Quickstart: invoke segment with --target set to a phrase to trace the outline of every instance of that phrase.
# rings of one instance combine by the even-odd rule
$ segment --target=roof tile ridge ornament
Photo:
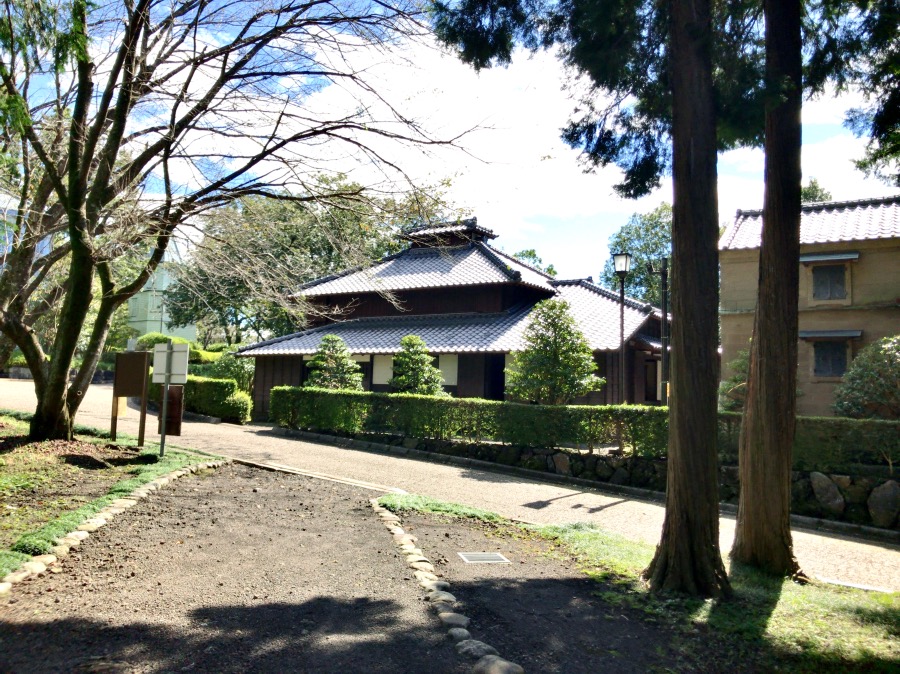
[[[474,244],[477,249],[482,252],[495,267],[513,281],[522,281],[522,276],[520,271],[514,269],[504,262],[498,254],[488,245],[477,240]]]
[[[580,279],[555,279],[550,283],[555,286],[561,285],[568,286],[577,286],[582,287],[603,297],[618,303],[621,300],[619,294],[609,290],[590,281],[581,277]],[[649,303],[639,301],[629,297],[625,297],[625,306],[647,314],[658,312],[661,317],[661,310]]]

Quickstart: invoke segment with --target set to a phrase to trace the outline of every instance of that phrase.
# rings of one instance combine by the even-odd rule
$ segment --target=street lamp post
[[[626,388],[626,355],[624,333],[625,279],[630,270],[631,258],[630,254],[623,252],[613,254],[614,267],[616,275],[619,277],[620,287],[620,388],[621,404],[627,403]]]
[[[668,318],[668,258],[662,258],[660,269],[654,270],[652,263],[648,263],[647,267],[650,274],[658,274],[661,278],[661,309],[662,313],[661,332],[661,400],[662,405],[668,405],[668,386],[669,364],[668,341],[669,343]]]

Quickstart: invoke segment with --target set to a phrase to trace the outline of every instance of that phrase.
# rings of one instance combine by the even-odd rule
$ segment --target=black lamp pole
[[[626,277],[630,269],[631,255],[625,252],[613,253],[615,273],[619,277],[620,285],[620,389],[621,404],[627,404],[626,387],[626,354],[624,334],[624,317],[625,297],[624,286]]]
[[[648,271],[652,274],[658,274],[661,278],[661,309],[662,313],[661,332],[661,402],[664,406],[668,404],[669,357],[668,348],[669,337],[668,322],[668,258],[663,258],[661,262],[661,266],[659,270],[654,270],[652,263],[648,263]]]

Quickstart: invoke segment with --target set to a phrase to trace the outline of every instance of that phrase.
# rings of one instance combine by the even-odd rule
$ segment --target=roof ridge
[[[495,267],[513,281],[522,281],[521,272],[512,268],[504,263],[491,247],[479,241],[473,242],[474,247],[481,251]]]
[[[555,285],[579,286],[591,291],[605,298],[618,302],[620,301],[620,295],[615,292],[591,282],[586,279],[561,279],[550,282]],[[652,304],[641,301],[625,296],[625,305],[636,310],[646,313],[652,313],[656,308]]]
[[[519,264],[545,277],[549,282],[556,278],[537,267],[535,267],[514,256],[493,247],[488,244],[483,244],[492,252],[499,257],[503,257],[517,264]]]
[[[866,198],[852,200],[816,202],[801,204],[801,212],[808,212],[846,208],[851,207],[884,205],[895,203],[900,204],[900,194],[887,196]],[[763,215],[763,209],[737,209],[736,215],[736,219],[743,216],[756,217]]]

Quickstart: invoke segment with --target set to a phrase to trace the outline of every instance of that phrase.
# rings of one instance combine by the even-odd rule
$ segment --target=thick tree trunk
[[[748,384],[739,448],[740,496],[735,543],[731,552],[732,558],[776,574],[796,576],[800,569],[793,554],[790,524],[792,449],[795,427],[797,362],[801,180],[801,107],[802,103],[801,4],[798,0],[769,0],[765,1],[767,78],[773,97],[766,112],[765,139],[765,189],[758,294],[750,356]]]
[[[731,592],[719,549],[718,490],[716,428],[718,369],[717,346],[718,292],[716,134],[710,49],[711,25],[709,0],[673,0],[670,59],[673,95],[673,158],[674,192],[672,241],[673,245],[671,367],[672,394],[669,411],[668,471],[665,518],[660,542],[645,575],[653,591],[673,590],[715,598]]]

